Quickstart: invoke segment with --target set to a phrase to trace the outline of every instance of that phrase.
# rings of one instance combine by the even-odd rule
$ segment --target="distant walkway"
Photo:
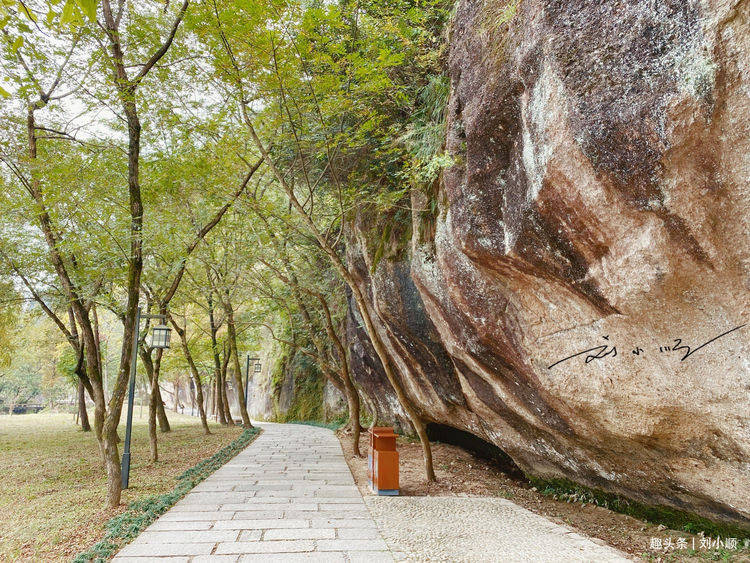
[[[262,424],[263,433],[246,449],[198,486],[120,552],[114,560],[119,563],[142,561],[281,561],[370,562],[393,561],[393,557],[382,538],[353,480],[337,438],[330,430],[302,425]]]

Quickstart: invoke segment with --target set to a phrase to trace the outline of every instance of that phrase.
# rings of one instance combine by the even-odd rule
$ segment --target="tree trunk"
[[[348,424],[352,432],[352,441],[353,451],[356,456],[361,457],[361,453],[359,447],[360,433],[361,429],[360,422],[360,398],[357,390],[352,381],[349,369],[348,358],[344,347],[334,327],[332,318],[328,304],[323,295],[318,292],[317,297],[324,311],[324,316],[326,323],[326,332],[336,348],[341,368],[341,377],[344,384],[349,410],[349,420]]]
[[[221,383],[221,390],[223,398],[223,403],[225,418],[227,425],[231,426],[235,425],[228,399],[227,386],[227,379],[228,367],[231,356],[231,350],[227,350],[225,346],[224,355],[224,360],[222,364],[221,375],[222,382]]]
[[[226,365],[222,366],[219,352],[217,339],[218,327],[216,323],[213,301],[213,291],[210,291],[207,300],[209,316],[213,361],[214,359],[214,374],[215,392],[214,396],[215,406],[215,413],[220,424],[227,425],[231,423],[231,416],[228,421],[226,414],[227,409],[226,404],[226,394],[222,372],[226,370]]]
[[[158,390],[158,383],[152,375],[151,380],[151,391],[149,397],[149,402],[148,421],[151,459],[151,462],[158,462],[158,448],[156,426],[157,428],[157,403],[159,399]]]
[[[163,400],[161,394],[161,390],[158,384],[156,388],[157,396],[157,416],[161,433],[166,433],[171,431],[171,426],[167,417]],[[177,404],[177,400],[175,400],[175,409]],[[158,382],[158,375],[157,380]]]
[[[227,317],[227,326],[228,336],[234,369],[232,369],[235,386],[237,393],[237,400],[241,416],[243,427],[248,428],[252,427],[246,407],[244,399],[244,389],[237,345],[236,330],[234,316],[234,310],[227,294],[224,301],[225,310]]]
[[[348,404],[349,414],[349,425],[352,432],[352,442],[353,452],[358,457],[362,456],[359,448],[360,432],[360,401],[358,393],[351,379],[346,351],[335,329],[329,306],[323,294],[301,287],[291,262],[286,253],[286,248],[277,241],[272,231],[268,229],[270,238],[283,260],[288,277],[277,274],[285,283],[291,286],[293,295],[302,314],[309,327],[312,340],[320,355],[324,357],[326,353],[323,345],[315,335],[316,328],[302,298],[301,291],[315,296],[321,305],[325,322],[325,329],[330,341],[334,344],[339,358],[340,373],[343,384],[343,390]],[[333,384],[337,383],[333,377],[329,377]]]
[[[174,404],[173,409],[175,413],[179,413],[180,391],[180,381],[177,377],[174,382]]]
[[[136,77],[132,79],[128,76],[120,29],[120,13],[116,17],[112,12],[110,0],[101,0],[101,13],[103,20],[100,24],[107,36],[111,53],[108,58],[114,72],[114,88],[121,104],[128,128],[128,170],[127,179],[130,219],[130,245],[125,292],[127,299],[124,317],[124,330],[119,371],[109,404],[111,408],[108,413],[102,408],[102,445],[108,477],[108,504],[112,507],[119,505],[121,494],[119,455],[117,448],[117,426],[119,422],[130,371],[131,363],[138,361],[132,350],[133,338],[137,339],[139,329],[135,321],[139,303],[143,262],[143,246],[142,235],[144,211],[139,177],[141,128],[136,102],[138,85],[145,76],[167,52],[188,7],[189,0],[184,0],[167,38],[149,59],[141,66]],[[96,388],[97,399],[101,394],[101,403],[104,408],[104,391]],[[158,379],[152,382],[152,396],[157,397],[153,391],[158,385]],[[99,362],[94,358],[96,369],[101,373]],[[85,337],[84,344],[88,347],[90,342]],[[95,428],[99,422],[97,417]]]
[[[214,417],[215,421],[218,422],[217,395],[216,391],[217,389],[217,381],[215,373],[213,378],[211,378],[211,382],[210,386],[209,395],[210,408],[211,416]]]
[[[90,432],[91,428],[89,420],[86,406],[85,401],[85,388],[82,380],[79,377],[77,386],[78,388],[78,407],[79,419],[81,424],[81,428],[83,432]]]
[[[119,451],[118,450],[118,438],[116,430],[116,426],[111,426],[103,437],[102,442],[102,448],[104,451],[105,469],[107,474],[107,500],[110,507],[118,506],[120,504],[122,488],[122,478]]]
[[[424,421],[407,397],[403,388],[393,372],[384,343],[374,327],[370,313],[367,307],[367,303],[355,280],[352,277],[349,283],[356,301],[372,344],[376,351],[386,374],[399,400],[413,425],[422,445],[426,479],[431,482],[436,481],[433,464],[431,448]]]
[[[46,206],[39,180],[32,167],[31,180],[27,185],[30,194],[38,206],[37,218],[46,243],[49,256],[63,291],[69,303],[69,312],[73,313],[71,319],[81,327],[80,341],[71,335],[72,340],[82,346],[85,356],[86,379],[91,387],[90,391],[95,404],[94,421],[94,429],[105,465],[111,461],[111,451],[105,447],[102,432],[107,412],[107,406],[102,387],[102,375],[99,351],[97,346],[98,338],[94,331],[90,316],[91,309],[85,305],[79,288],[68,273],[66,261],[58,244],[58,231]],[[27,117],[27,133],[29,158],[34,162],[38,157],[36,131],[35,110],[46,106],[50,94],[41,94],[39,101],[31,104],[28,108]],[[135,307],[133,307],[130,319],[135,319]],[[70,328],[75,333],[74,325]],[[119,487],[119,483],[113,486]]]
[[[227,420],[226,420],[224,404],[222,395],[223,380],[221,376],[221,372],[220,371],[216,374],[214,383],[215,389],[214,388],[215,413],[218,422],[222,425],[227,425]]]
[[[206,413],[204,399],[203,386],[199,376],[196,371],[194,375],[194,379],[196,396],[196,401],[198,405],[200,418],[205,434],[207,435],[211,434],[208,426]]]
[[[204,395],[204,409],[208,419],[209,413],[208,415],[212,402],[212,396],[211,398],[213,387],[212,383],[209,383],[207,387],[203,387],[208,389],[207,390]]]
[[[195,392],[202,426],[206,435],[211,434],[208,426],[203,397],[203,390],[199,374],[191,352],[190,351],[186,334],[186,330],[177,324],[170,314],[169,319],[179,336],[183,352],[189,366],[191,377],[195,387]],[[193,398],[191,392],[191,400]]]
[[[158,389],[158,383],[155,376],[155,365],[152,359],[150,351],[140,347],[139,350],[141,358],[145,368],[150,391],[149,394],[148,427],[150,446],[151,461],[154,462],[158,461],[157,416],[157,401],[159,400]],[[160,359],[157,353],[157,361]]]
[[[189,385],[190,402],[191,408],[191,416],[193,416],[192,412],[193,413],[195,409],[196,403],[196,397],[194,385],[192,382]]]

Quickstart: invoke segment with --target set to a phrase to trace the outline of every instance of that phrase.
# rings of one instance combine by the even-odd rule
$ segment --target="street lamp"
[[[151,333],[150,346],[153,348],[169,349],[170,347],[171,328],[163,324],[154,326]],[[161,315],[154,315],[154,317],[161,317]]]
[[[130,449],[134,400],[135,389],[138,345],[140,326],[141,319],[158,319],[162,324],[153,327],[149,344],[153,348],[168,349],[170,345],[171,330],[166,324],[166,315],[158,315],[142,314],[140,306],[137,310],[134,329],[129,386],[129,393],[126,428],[126,433],[121,468],[121,482],[123,490],[128,488],[129,482],[130,456]]]
[[[254,373],[260,373],[261,369],[260,358],[254,357],[250,357],[248,353],[247,358],[246,370],[245,389],[245,393],[244,404],[246,409],[248,402],[248,397],[249,377],[251,360],[253,361],[257,361],[254,366]]]

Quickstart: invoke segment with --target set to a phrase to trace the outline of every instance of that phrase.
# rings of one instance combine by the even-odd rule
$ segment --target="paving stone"
[[[376,528],[341,528],[336,530],[336,537],[340,539],[375,539],[381,536]]]
[[[256,502],[254,503],[223,505],[221,510],[234,510],[240,512],[246,512],[275,510],[318,510],[318,503],[299,503],[295,502],[281,503],[267,503]]]
[[[318,551],[381,551],[379,550],[387,551],[388,547],[383,539],[378,538],[376,539],[343,539],[321,540],[317,542],[317,547]]]
[[[266,498],[264,499],[252,498],[244,502],[239,504],[246,506],[254,505],[255,506],[273,504],[288,504],[294,501],[294,499],[286,498]],[[231,510],[231,508],[226,508],[229,507],[234,506],[234,504],[227,503],[227,504],[222,505],[223,509],[227,509]]]
[[[292,483],[280,484],[275,484],[271,485],[262,483],[258,484],[253,483],[251,484],[240,483],[235,486],[233,490],[236,491],[249,491],[272,490],[288,490],[292,489]]]
[[[160,520],[169,521],[206,521],[227,520],[232,518],[235,511],[174,511],[176,512],[169,511],[160,517]]]
[[[335,529],[322,529],[306,528],[304,529],[277,529],[265,530],[263,534],[263,540],[291,540],[314,539],[335,539]]]
[[[241,542],[250,541],[260,541],[264,533],[272,530],[259,530],[238,530],[239,536],[232,541],[243,541]]]
[[[220,492],[231,492],[237,484],[236,481],[229,479],[224,479],[211,482],[204,482],[199,484],[191,490],[194,492],[211,492],[215,491]]]
[[[258,553],[282,553],[307,552],[315,550],[315,542],[308,540],[292,540],[288,541],[282,540],[281,541],[235,542],[220,543],[217,547],[215,553],[218,554],[231,554],[235,553],[239,554]]]
[[[199,543],[214,543],[230,541],[236,541],[239,532],[235,530],[210,530],[206,531],[191,531],[189,536],[190,542]],[[179,531],[155,531],[147,530],[138,536],[139,542],[152,543],[184,543],[186,538],[185,532]]]
[[[262,554],[252,554],[241,556],[239,560],[242,563],[291,563],[300,561],[316,563],[344,563],[346,560],[344,553],[333,553],[335,552],[321,553],[312,552],[310,553]]]
[[[215,543],[186,543],[154,544],[136,541],[126,546],[117,554],[126,557],[136,556],[141,557],[180,556],[206,555],[212,553]]]
[[[145,531],[166,531],[177,530],[186,532],[191,531],[209,530],[213,524],[213,521],[174,521],[162,520],[160,519],[149,526]]]
[[[116,561],[123,563],[152,563],[156,560],[152,557],[118,557]],[[160,557],[155,561],[167,561],[173,563],[188,563],[191,559],[187,557]]]
[[[219,492],[213,492],[201,492],[191,493],[182,500],[180,504],[187,505],[203,505],[229,503],[238,503],[245,502],[247,498],[254,496],[257,491]]]
[[[315,496],[315,490],[293,490],[262,490],[256,491],[255,497],[260,499],[273,498],[290,498],[311,497]]]
[[[186,504],[178,503],[171,508],[169,512],[217,512],[224,509],[222,504],[208,504],[204,505]]]
[[[324,512],[310,512],[307,517],[315,519],[336,519],[359,520],[371,520],[371,515],[367,512],[334,511],[328,511]]]
[[[377,529],[375,523],[372,519],[340,519],[330,518],[328,519],[312,519],[310,523],[312,528],[366,528]]]
[[[276,519],[280,519],[288,516],[287,511],[278,509],[280,510],[247,511],[237,511],[233,519],[240,520],[245,520]]]
[[[241,520],[224,520],[215,522],[213,529],[243,529],[247,530],[254,529],[291,528],[306,528],[310,527],[310,521],[299,519],[245,519]]]

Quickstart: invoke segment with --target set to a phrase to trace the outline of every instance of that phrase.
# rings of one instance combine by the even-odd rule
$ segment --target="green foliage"
[[[153,496],[131,503],[125,512],[111,519],[105,526],[107,531],[103,540],[76,556],[74,563],[85,563],[90,561],[103,562],[112,557],[118,549],[135,538],[142,531],[190,491],[194,487],[209,476],[243,449],[259,435],[261,429],[251,428],[244,431],[239,437],[210,457],[184,472],[177,478],[178,482],[172,492]]]
[[[744,529],[734,525],[715,522],[701,516],[669,507],[648,505],[622,496],[586,487],[565,479],[541,479],[534,477],[529,477],[530,481],[541,493],[556,499],[574,503],[593,504],[655,524],[662,524],[671,529],[693,533],[703,532],[710,536],[733,537],[741,540],[750,538],[750,529]]]
[[[496,0],[495,3],[499,5],[487,10],[488,16],[488,27],[493,30],[501,27],[512,20],[515,17],[520,0]]]
[[[0,367],[0,410],[5,411],[15,406],[32,402],[36,403],[53,402],[61,398],[69,388],[69,383],[57,370],[57,348],[61,342],[54,327],[49,320],[36,314],[27,314],[19,316],[9,336],[9,347],[13,351],[9,362]]]
[[[382,214],[370,230],[370,240],[375,242],[371,269],[371,273],[374,273],[378,265],[383,258],[393,261],[399,260],[408,247],[412,233],[411,214],[409,210],[402,208],[398,208],[393,211]]]
[[[437,178],[442,169],[449,166],[453,163],[451,157],[442,151],[445,138],[445,111],[450,91],[448,78],[443,74],[428,76],[427,82],[419,94],[419,108],[407,125],[407,132],[400,138],[409,150],[411,159],[404,172],[406,178],[418,187],[430,186]]]
[[[20,308],[17,303],[18,295],[11,280],[0,280],[0,369],[6,368],[10,365],[17,342],[17,333]]]
[[[316,364],[302,354],[295,354],[289,367],[294,380],[294,390],[291,405],[284,415],[278,418],[278,422],[286,422],[291,420],[324,421],[323,402],[323,390],[326,382]]]
[[[344,425],[346,424],[347,419],[344,417],[340,417],[328,423],[323,422],[308,420],[289,420],[285,422],[292,424],[297,424],[325,428],[336,431]]]

